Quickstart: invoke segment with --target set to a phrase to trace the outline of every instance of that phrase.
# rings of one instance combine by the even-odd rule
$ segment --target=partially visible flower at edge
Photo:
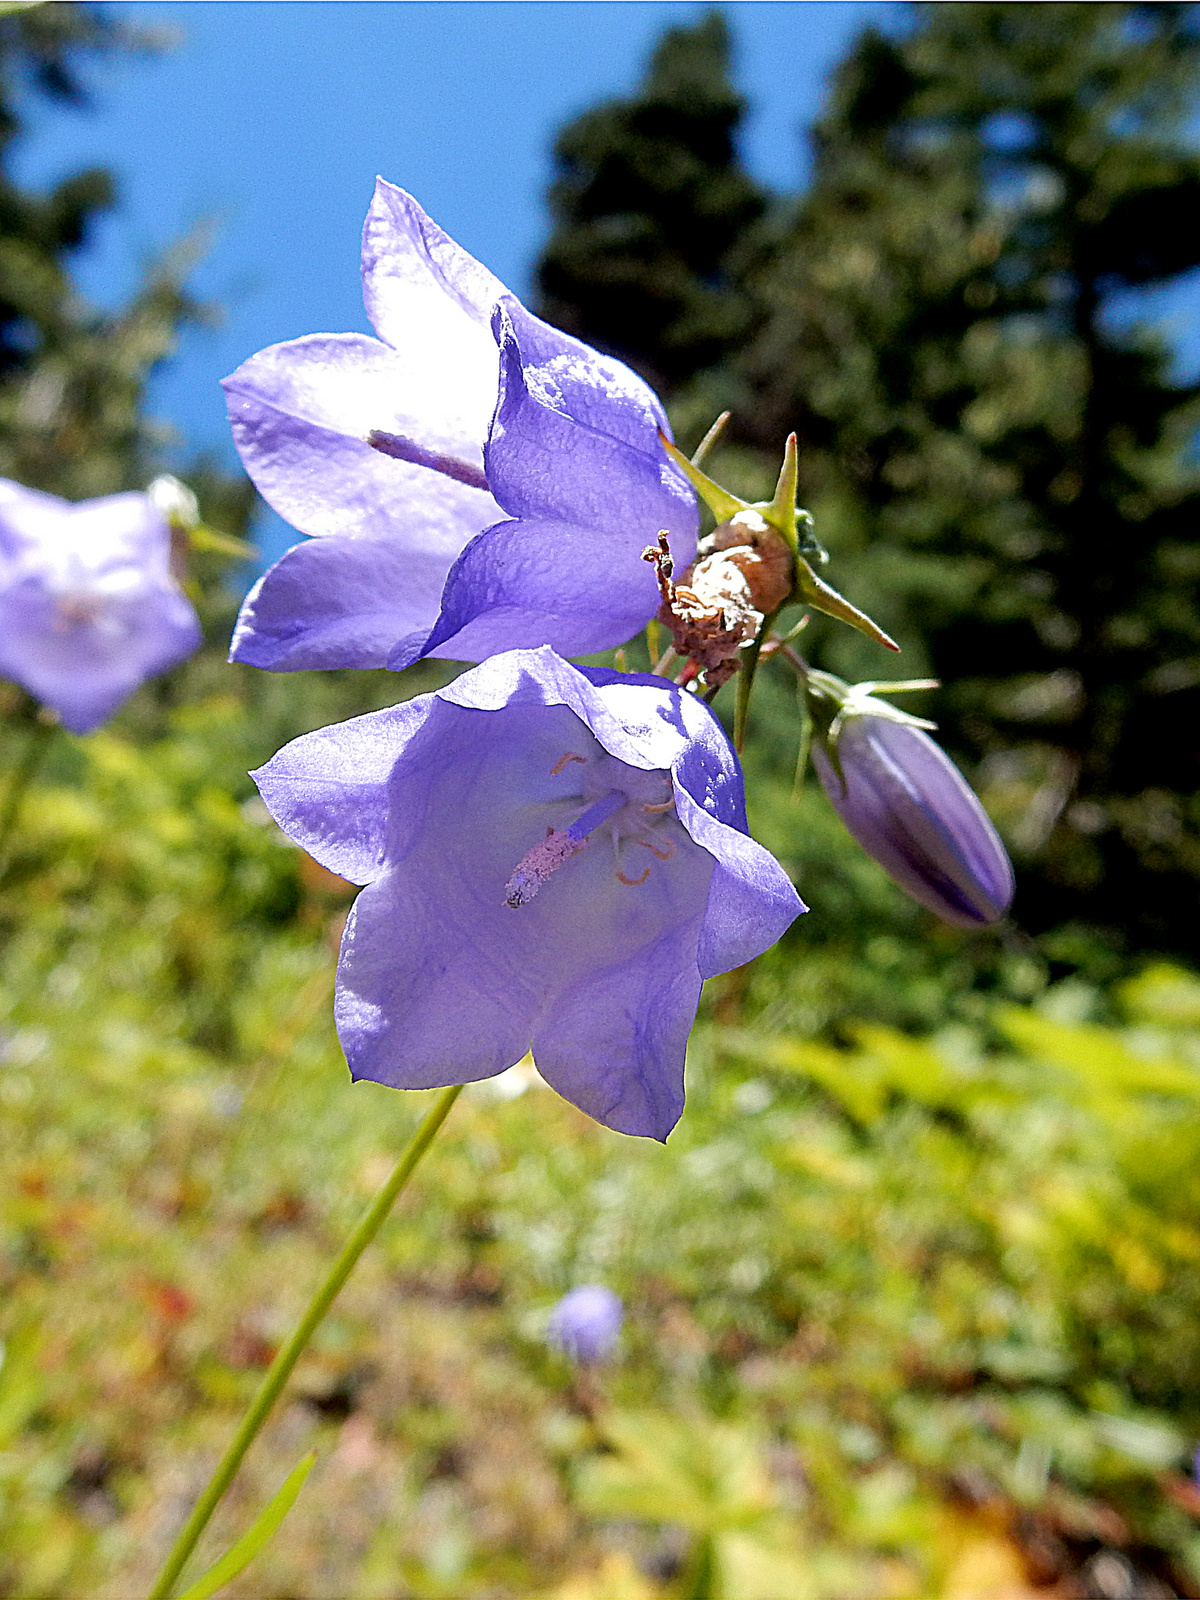
[[[1000,920],[1009,909],[1015,889],[1012,868],[1005,848],[979,800],[953,762],[923,730],[923,723],[862,691],[874,686],[839,686],[849,692],[826,735],[818,732],[811,755],[823,788],[850,833],[908,894],[951,925],[974,929]],[[816,686],[839,684],[831,675],[811,673]]]
[[[658,444],[666,418],[654,393],[634,372],[531,316],[490,273],[434,224],[410,195],[380,179],[365,223],[362,260],[364,303],[378,336],[317,334],[265,349],[225,380],[231,424],[246,470],[268,503],[311,540],[293,548],[261,578],[244,603],[231,646],[231,659],[270,669],[405,666],[426,654],[471,661],[514,647],[548,644],[563,654],[587,654],[625,641],[653,615],[659,599],[640,552],[664,528],[683,563],[694,555],[698,516],[693,492]]]
[[[564,1097],[615,1131],[665,1138],[682,1111],[684,1054],[704,978],[745,963],[775,941],[804,907],[778,862],[747,835],[741,770],[721,726],[705,705],[664,679],[575,667],[545,648],[497,655],[438,692],[297,738],[254,775],[265,804],[286,833],[330,870],[366,887],[352,909],[343,940],[334,1009],[352,1075],[403,1088],[427,1088],[494,1077],[532,1050],[540,1074]]]
[[[622,1300],[611,1290],[602,1285],[583,1285],[572,1290],[559,1300],[552,1311],[546,1327],[546,1340],[575,1363],[590,1364],[605,1360],[615,1348],[624,1319]]]
[[[166,518],[146,494],[129,492],[73,503],[8,480],[0,480],[0,671],[56,712],[73,733],[87,733],[105,721],[146,679],[171,668],[198,649],[203,637],[194,609],[170,573],[171,538]]]

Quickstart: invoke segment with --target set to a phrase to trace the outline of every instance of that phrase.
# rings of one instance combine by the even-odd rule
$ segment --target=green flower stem
[[[39,719],[33,722],[22,758],[11,778],[0,815],[0,878],[4,877],[8,864],[10,847],[21,807],[28,789],[40,766],[58,725],[54,722]]]
[[[421,1123],[395,1169],[353,1231],[289,1339],[276,1356],[233,1439],[178,1536],[147,1600],[165,1600],[254,1440],[266,1420],[306,1346],[348,1278],[361,1255],[375,1237],[401,1192],[442,1126],[463,1086],[447,1087]]]

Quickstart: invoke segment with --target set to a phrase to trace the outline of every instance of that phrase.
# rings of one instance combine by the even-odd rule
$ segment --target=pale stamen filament
[[[637,843],[650,850],[659,860],[668,860],[672,858],[675,852],[675,846],[669,841],[664,841],[665,848],[660,849],[650,840],[638,840]]]
[[[565,752],[550,770],[550,776],[558,776],[570,762],[578,762],[586,764],[587,758],[574,752]]]
[[[670,799],[664,802],[653,804],[644,804],[642,808],[644,812],[652,814],[657,814],[666,812],[674,808],[674,800]]]

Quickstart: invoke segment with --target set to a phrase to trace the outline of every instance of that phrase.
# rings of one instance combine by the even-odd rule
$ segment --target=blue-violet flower
[[[405,192],[379,179],[363,234],[362,273],[366,310],[379,336],[317,334],[265,349],[225,380],[232,430],[247,471],[268,503],[311,540],[293,547],[259,582],[244,602],[231,647],[232,659],[271,669],[404,666],[426,654],[471,661],[514,647],[548,644],[563,654],[586,654],[624,642],[655,613],[659,595],[640,551],[665,529],[682,564],[693,557],[698,516],[692,490],[661,450],[657,431],[668,426],[658,398],[633,371],[534,318],[489,272],[446,235]]]
[[[601,1285],[583,1285],[569,1292],[553,1308],[546,1329],[546,1339],[572,1361],[581,1364],[592,1364],[605,1360],[614,1349],[622,1327],[624,1315],[621,1299],[611,1290]]]
[[[705,705],[664,679],[574,667],[543,647],[496,656],[435,693],[299,737],[253,775],[266,805],[285,832],[330,870],[363,885],[344,932],[334,1008],[352,1074],[402,1088],[427,1088],[496,1076],[532,1050],[542,1076],[564,1097],[615,1131],[665,1138],[682,1110],[684,1051],[704,978],[741,964],[771,945],[804,907],[778,863],[746,834],[741,770],[721,726]]]
[[[195,611],[170,573],[170,531],[162,513],[144,493],[125,493],[74,503],[0,478],[0,673],[13,679],[57,713],[72,732],[86,733],[104,722],[145,679],[168,669],[198,649],[202,637]]]
[[[851,689],[825,743],[819,737],[813,745],[813,760],[823,788],[850,833],[908,894],[948,923],[974,929],[999,920],[1006,913],[1014,893],[1013,872],[1007,853],[982,805],[955,765],[912,717]],[[811,674],[826,683],[838,682],[822,674]]]

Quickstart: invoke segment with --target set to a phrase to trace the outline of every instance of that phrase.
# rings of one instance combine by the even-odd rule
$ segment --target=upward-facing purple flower
[[[704,978],[745,962],[776,940],[803,906],[775,859],[746,835],[741,770],[723,731],[707,707],[664,679],[574,668],[547,649],[503,653],[433,694],[297,738],[254,775],[264,801],[283,829],[327,868],[366,887],[353,908],[343,940],[336,999],[337,1023],[352,1074],[402,1088],[423,1088],[493,1077],[533,1050],[539,1071],[563,1096],[612,1129],[664,1139],[682,1110],[684,1049]]]
[[[447,237],[405,192],[379,180],[364,230],[362,264],[365,307],[379,336],[316,334],[261,351],[225,381],[233,433],[247,470],[267,502],[311,540],[290,550],[247,596],[232,643],[232,659],[271,669],[404,666],[425,654],[470,661],[513,647],[548,644],[564,654],[587,653],[621,643],[640,628],[659,604],[654,577],[639,555],[663,528],[679,561],[694,554],[697,515],[692,491],[661,451],[657,430],[668,425],[656,396],[632,371],[531,316],[483,266]]]
[[[170,531],[165,519],[146,494],[126,493],[75,503],[0,479],[0,672],[24,686],[33,696],[55,710],[71,731],[84,734],[104,722],[145,679],[168,669],[197,650],[202,636],[194,610],[169,572]]]

